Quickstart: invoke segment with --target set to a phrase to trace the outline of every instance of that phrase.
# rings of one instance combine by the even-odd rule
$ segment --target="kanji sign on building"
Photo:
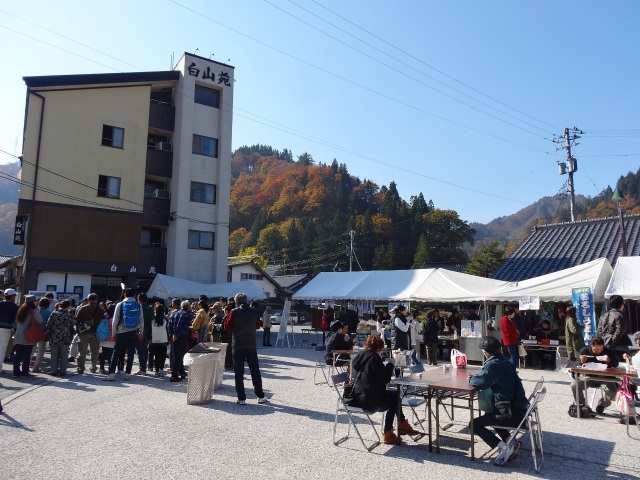
[[[25,229],[27,217],[25,216],[16,216],[14,232],[13,239],[13,245],[25,245]]]

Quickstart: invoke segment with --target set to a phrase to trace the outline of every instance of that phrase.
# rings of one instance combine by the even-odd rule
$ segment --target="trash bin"
[[[205,344],[209,347],[216,348],[220,350],[217,361],[216,361],[214,382],[213,391],[217,390],[222,387],[224,370],[224,365],[228,343],[212,342],[208,342]]]
[[[211,347],[202,348],[200,343],[184,356],[184,365],[189,367],[187,394],[187,405],[208,403],[212,398],[216,369],[216,363],[219,363],[220,349]]]

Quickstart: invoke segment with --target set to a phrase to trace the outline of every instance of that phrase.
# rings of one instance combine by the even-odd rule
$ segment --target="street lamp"
[[[624,198],[619,188],[616,188],[613,195],[612,200],[616,200],[618,210],[620,225],[621,238],[622,250],[622,256],[627,256],[627,244],[626,240],[624,219],[623,212],[620,202]]]

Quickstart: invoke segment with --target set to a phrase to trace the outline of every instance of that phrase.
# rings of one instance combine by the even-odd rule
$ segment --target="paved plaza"
[[[370,478],[493,479],[505,477],[567,479],[640,478],[640,431],[633,426],[629,438],[613,406],[598,418],[580,420],[568,417],[567,410],[572,400],[567,373],[522,368],[519,372],[528,393],[542,374],[548,391],[540,410],[544,434],[545,462],[540,474],[535,474],[527,436],[518,459],[501,467],[494,466],[483,443],[476,437],[476,461],[468,457],[468,430],[464,425],[454,426],[455,436],[442,439],[442,454],[428,452],[426,437],[416,443],[406,436],[401,446],[380,445],[368,454],[355,436],[337,447],[331,442],[336,396],[328,385],[314,385],[313,376],[316,353],[310,348],[278,348],[258,348],[265,391],[270,403],[258,406],[247,371],[245,378],[248,396],[246,406],[237,405],[231,372],[225,372],[223,387],[214,393],[212,402],[202,406],[186,405],[187,384],[149,376],[105,382],[96,374],[74,375],[61,379],[39,374],[33,379],[12,380],[8,363],[0,382],[5,411],[0,417],[0,450],[4,459],[1,478],[12,479],[35,478],[68,479],[104,478],[139,479],[143,478],[354,479]],[[458,411],[456,420],[467,418],[467,411]]]

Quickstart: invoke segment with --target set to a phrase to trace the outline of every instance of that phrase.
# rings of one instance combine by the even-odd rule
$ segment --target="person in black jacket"
[[[392,311],[394,315],[392,319],[392,327],[395,331],[395,335],[392,348],[402,350],[409,350],[410,342],[410,324],[406,317],[407,313],[407,308],[403,305],[399,305],[394,307]]]
[[[365,349],[357,354],[353,360],[353,368],[357,373],[354,386],[354,403],[364,409],[379,411],[386,411],[384,426],[383,444],[398,444],[401,440],[393,431],[394,416],[398,415],[399,429],[400,435],[416,435],[420,433],[413,429],[402,413],[398,403],[400,399],[396,390],[387,390],[386,385],[390,382],[394,368],[394,362],[391,358],[388,363],[384,364],[380,355],[385,346],[384,340],[375,335],[370,335],[365,342]]]
[[[427,361],[428,365],[437,365],[438,351],[438,334],[440,326],[438,321],[434,316],[434,311],[430,310],[427,314],[423,329],[423,340],[427,353]]]
[[[331,325],[331,332],[327,338],[325,360],[327,365],[333,365],[333,351],[340,350],[353,350],[354,342],[348,335],[348,326],[339,320],[335,320]],[[345,354],[340,354],[336,362],[336,366],[343,365],[349,361],[349,355]]]

